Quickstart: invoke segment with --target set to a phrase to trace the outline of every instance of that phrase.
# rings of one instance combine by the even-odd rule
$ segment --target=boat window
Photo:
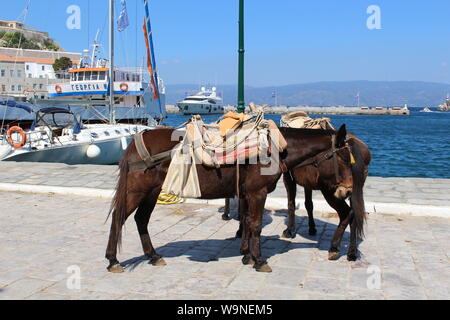
[[[121,134],[120,130],[117,130],[116,128],[115,133],[117,134]]]
[[[190,97],[185,99],[187,100],[185,101],[204,101],[207,99],[205,98],[198,98]]]
[[[102,71],[98,73],[100,74],[99,75],[98,80],[105,80],[106,72]]]
[[[86,72],[85,73],[85,80],[87,81],[91,80],[91,73],[92,72],[88,71]]]
[[[91,80],[96,81],[98,80],[98,73],[100,72],[96,71],[93,71],[91,76]]]
[[[130,133],[130,130],[126,128],[125,131],[128,133]]]
[[[104,133],[106,136],[110,136],[110,133],[108,131],[104,131]]]
[[[98,138],[98,134],[94,132],[91,132],[91,137],[94,138]]]
[[[78,75],[78,81],[84,81],[85,77],[84,76],[84,72],[79,72]]]
[[[129,74],[126,74],[126,80],[129,81],[130,81],[130,79]]]

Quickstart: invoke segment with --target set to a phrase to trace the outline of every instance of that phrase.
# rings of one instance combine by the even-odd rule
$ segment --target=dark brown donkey
[[[280,156],[282,165],[276,169],[272,175],[261,175],[261,169],[269,166],[261,164],[245,164],[239,166],[239,194],[248,204],[248,214],[246,215],[247,241],[240,246],[244,255],[243,262],[254,261],[256,271],[271,272],[270,268],[261,255],[260,237],[264,207],[267,194],[273,191],[282,173],[281,166],[290,169],[322,152],[332,149],[333,139],[337,147],[345,145],[346,129],[343,125],[338,133],[332,131],[280,128],[281,133],[287,141],[287,148]],[[147,227],[167,172],[170,162],[170,158],[146,170],[131,170],[128,163],[135,163],[141,160],[137,152],[134,141],[126,150],[120,164],[120,172],[115,194],[111,208],[112,218],[109,240],[106,252],[106,257],[109,261],[108,270],[112,272],[124,272],[116,257],[117,249],[120,244],[122,227],[128,217],[137,209],[135,219],[142,244],[144,253],[154,265],[165,265],[164,261],[156,252],[152,244]],[[197,169],[202,199],[232,198],[237,194],[236,185],[237,170],[235,164],[214,169],[197,164]],[[151,155],[157,155],[171,150],[179,142],[172,140],[175,129],[155,129],[144,133],[143,137],[145,145]],[[355,220],[363,220],[364,211],[355,211]],[[362,222],[357,225],[362,227]]]
[[[288,227],[283,233],[284,237],[291,238],[295,237],[296,233],[295,218],[295,210],[296,184],[304,187],[305,199],[305,207],[308,213],[309,231],[309,235],[316,235],[317,231],[315,225],[313,214],[312,190],[320,190],[329,205],[337,211],[340,221],[333,237],[329,251],[329,259],[334,260],[338,258],[340,253],[339,250],[340,244],[347,225],[353,221],[352,207],[359,210],[364,209],[364,204],[362,196],[362,189],[368,173],[368,166],[371,160],[371,154],[369,148],[362,141],[351,135],[350,134],[347,142],[348,146],[355,157],[356,164],[350,165],[351,161],[344,152],[337,152],[337,158],[317,156],[308,164],[294,168],[288,173],[283,174],[284,183],[288,194]],[[347,257],[350,260],[355,260],[357,253],[357,236],[363,236],[355,233],[356,227],[351,227],[350,244]],[[353,192],[351,202],[352,208],[347,204],[345,200]],[[337,173],[334,167],[334,161],[337,161]]]

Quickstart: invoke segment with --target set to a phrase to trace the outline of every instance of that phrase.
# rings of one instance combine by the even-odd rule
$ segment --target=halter
[[[307,166],[312,165],[317,168],[319,167],[322,162],[333,158],[333,165],[337,184],[340,182],[340,176],[338,167],[337,156],[343,158],[338,152],[344,149],[348,149],[350,156],[350,164],[352,165],[356,163],[355,159],[351,151],[351,149],[348,143],[348,140],[346,140],[344,146],[340,147],[341,148],[336,148],[336,137],[333,133],[332,138],[332,145],[331,150],[327,150],[322,152],[315,156],[302,162],[293,168],[295,169]]]

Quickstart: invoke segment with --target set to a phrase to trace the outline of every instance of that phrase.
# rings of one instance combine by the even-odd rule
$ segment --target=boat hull
[[[178,103],[177,105],[180,111],[183,115],[198,115],[219,114],[223,114],[224,110],[223,106],[219,105],[206,104],[186,103]]]
[[[94,143],[82,143],[74,145],[68,145],[61,147],[57,147],[14,154],[1,161],[32,162],[64,163],[69,165],[86,164],[108,165],[117,164],[120,160],[125,149],[132,140],[132,137],[122,137],[103,141],[97,141]],[[87,150],[91,145],[95,145],[101,150],[97,157],[87,157]]]

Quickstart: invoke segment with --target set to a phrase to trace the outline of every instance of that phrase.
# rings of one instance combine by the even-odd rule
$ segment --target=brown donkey
[[[320,190],[329,205],[337,211],[340,221],[333,237],[329,251],[329,259],[334,260],[338,258],[340,253],[339,250],[340,244],[347,225],[353,221],[352,207],[356,206],[364,208],[364,204],[362,196],[364,182],[368,174],[368,166],[371,160],[371,154],[369,149],[365,143],[350,134],[347,142],[350,149],[355,158],[356,164],[350,165],[352,161],[343,153],[338,153],[338,173],[336,173],[333,167],[333,158],[320,160],[320,155],[315,157],[310,164],[303,166],[299,166],[293,169],[288,173],[283,174],[284,183],[288,194],[288,228],[283,232],[283,236],[287,238],[292,238],[296,236],[295,215],[295,210],[296,184],[304,187],[305,199],[305,207],[308,213],[309,235],[316,235],[317,231],[315,225],[313,214],[312,190]],[[355,228],[351,227],[350,244],[347,257],[350,260],[355,260],[357,253],[357,237],[363,234],[355,234]],[[345,200],[350,196],[354,192],[351,198],[351,208]]]
[[[239,175],[239,194],[248,204],[248,213],[246,217],[246,239],[242,242],[241,251],[244,255],[243,262],[254,261],[256,271],[271,272],[270,268],[261,255],[260,237],[264,207],[267,194],[273,191],[282,173],[281,166],[290,169],[322,152],[332,149],[334,140],[337,147],[341,147],[345,145],[346,129],[343,125],[337,134],[333,131],[280,128],[281,133],[286,140],[288,145],[285,151],[280,154],[280,162],[284,165],[278,166],[272,175],[262,175],[260,171],[270,165],[256,164],[231,165],[218,168],[211,168],[201,165],[197,165],[197,169],[202,199],[232,198],[237,194],[236,179]],[[141,240],[144,253],[154,265],[165,265],[164,261],[156,252],[152,244],[147,227],[167,172],[170,162],[170,158],[146,170],[130,170],[129,164],[140,160],[134,141],[126,150],[120,164],[120,173],[111,209],[112,217],[111,228],[106,253],[106,257],[109,261],[108,271],[113,272],[124,272],[117,259],[117,249],[120,244],[122,227],[128,217],[137,209],[135,219]],[[165,129],[148,130],[143,136],[146,148],[152,156],[160,154],[173,149],[178,142],[172,140],[175,129]],[[355,211],[355,220],[364,221],[364,211]],[[357,225],[362,227],[362,222]]]

